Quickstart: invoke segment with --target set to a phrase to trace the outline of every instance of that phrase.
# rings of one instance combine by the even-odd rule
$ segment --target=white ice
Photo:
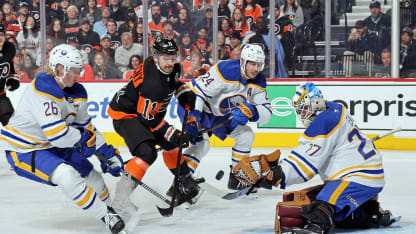
[[[197,204],[188,209],[181,207],[175,209],[172,218],[161,217],[155,206],[166,207],[168,206],[139,186],[132,196],[132,201],[140,207],[140,220],[130,233],[179,233],[273,233],[276,202],[281,201],[282,190],[260,190],[257,199],[240,198],[230,201],[220,199],[206,192],[201,197]],[[91,217],[65,197],[58,188],[34,182],[16,175],[10,168],[3,154],[0,157],[0,234],[66,234],[109,233],[101,222]],[[354,231],[354,233],[416,233],[416,204],[415,200],[416,190],[415,176],[416,166],[416,153],[400,151],[382,151],[385,173],[386,185],[379,197],[382,208],[391,210],[393,214],[403,216],[400,222],[384,229],[373,229],[362,231]],[[231,154],[231,148],[211,148],[210,153],[200,162],[199,175],[204,177],[210,183],[221,189],[226,190]],[[172,181],[173,177],[164,164],[161,155],[158,159],[149,169],[143,181],[164,195]],[[118,179],[105,174],[104,177],[112,194],[114,193],[115,185]],[[306,184],[289,187],[287,191],[307,187],[321,182],[316,178]],[[252,154],[266,153],[273,152],[271,148],[254,148]],[[224,177],[218,182],[215,178],[215,174],[221,169],[225,171]],[[282,155],[287,155],[290,149],[282,149]],[[122,154],[128,154],[126,148],[122,148]],[[93,159],[93,163],[99,169],[97,160]],[[349,233],[338,229],[338,233]]]

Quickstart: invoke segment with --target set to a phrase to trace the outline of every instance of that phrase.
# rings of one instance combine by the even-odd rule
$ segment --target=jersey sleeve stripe
[[[39,144],[35,142],[36,143],[30,142],[28,141],[23,139],[18,136],[14,135],[13,134],[3,130],[1,130],[1,135],[6,138],[15,140],[28,145],[30,145],[34,146]]]
[[[59,120],[57,121],[43,125],[42,127],[41,125],[41,129],[49,128],[50,127],[54,125],[58,124],[62,122],[64,122],[64,120]]]
[[[296,152],[292,150],[291,153],[292,154],[299,158],[300,159],[310,167],[315,173],[316,175],[318,172],[318,170],[306,159],[302,156]]]
[[[51,136],[59,134],[61,132],[65,131],[66,129],[66,132],[68,127],[67,127],[66,123],[63,123],[63,124],[59,126],[52,129],[46,130],[44,129],[43,131],[45,135],[49,138]]]
[[[69,129],[68,127],[67,127],[65,132],[62,134],[56,137],[52,138],[47,137],[49,138],[47,139],[51,142],[55,141],[64,136],[68,133]]]
[[[302,178],[306,183],[307,180],[296,166],[294,163],[286,159],[283,160],[285,161],[291,165],[295,170]]]
[[[44,142],[39,141],[32,137],[21,132],[14,128],[10,128],[7,126],[5,126],[5,128],[7,131],[11,131],[16,134],[26,138],[30,140],[39,144],[44,144]]]
[[[311,179],[314,175],[314,173],[310,170],[300,161],[296,158],[291,155],[288,158],[288,162],[289,160],[295,163],[308,178],[309,179]]]

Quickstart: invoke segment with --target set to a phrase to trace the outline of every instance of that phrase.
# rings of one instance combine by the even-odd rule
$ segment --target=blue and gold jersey
[[[242,102],[247,101],[256,107],[259,113],[259,123],[266,123],[270,120],[272,109],[266,91],[266,78],[260,73],[253,79],[246,80],[241,77],[239,60],[229,60],[225,61],[221,61],[210,69],[207,73],[189,82],[188,84],[197,96],[196,105],[195,109],[213,114],[215,116],[224,116],[228,115]]]
[[[19,103],[7,126],[1,129],[0,142],[2,149],[13,151],[24,152],[54,147],[63,148],[72,147],[80,140],[80,134],[76,127],[92,127],[91,118],[88,114],[87,109],[87,93],[84,87],[80,83],[75,83],[72,87],[62,90],[53,76],[41,73],[25,91],[21,98]],[[104,144],[104,139],[101,134],[97,134],[97,147]]]
[[[343,105],[331,102],[327,102],[327,109],[318,115],[311,123],[299,140],[299,146],[291,151],[290,155],[281,162],[282,168],[285,174],[285,179],[284,184],[288,185],[304,182],[319,174],[324,181],[342,180],[347,181],[351,181],[371,187],[383,187],[384,183],[384,174],[381,155],[377,150],[370,139],[357,128],[355,121]]]

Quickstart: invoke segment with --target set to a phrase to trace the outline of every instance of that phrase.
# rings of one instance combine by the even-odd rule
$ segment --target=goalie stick
[[[396,128],[384,133],[372,138],[371,141],[373,141],[373,142],[381,139],[388,136],[393,134],[402,130],[399,126],[398,128]]]
[[[248,195],[248,192],[253,188],[249,187],[245,188],[241,190],[239,190],[235,192],[226,192],[220,189],[219,189],[212,185],[205,182],[204,183],[200,183],[199,186],[206,191],[223,199],[227,200],[231,200],[235,199],[244,195]]]

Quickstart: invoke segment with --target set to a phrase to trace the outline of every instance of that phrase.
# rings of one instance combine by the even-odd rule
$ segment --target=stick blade
[[[160,214],[165,217],[170,217],[173,213],[173,206],[171,206],[167,208],[161,208],[158,206],[156,206]]]

